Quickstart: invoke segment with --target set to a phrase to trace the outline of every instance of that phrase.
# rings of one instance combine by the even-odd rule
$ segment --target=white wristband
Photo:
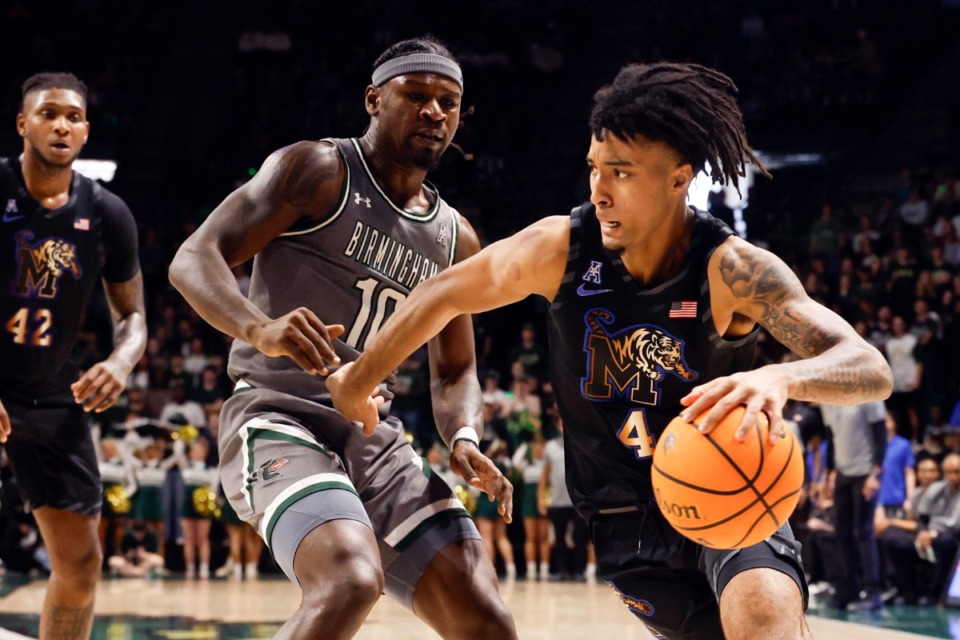
[[[478,446],[479,446],[479,440],[477,432],[473,427],[465,426],[458,430],[451,439],[450,444],[451,449],[458,440],[467,440]]]

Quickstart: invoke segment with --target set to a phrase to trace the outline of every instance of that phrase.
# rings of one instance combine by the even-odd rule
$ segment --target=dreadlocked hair
[[[631,64],[622,68],[613,81],[596,92],[590,119],[591,132],[600,141],[606,131],[625,141],[637,135],[664,143],[679,153],[684,161],[691,164],[695,175],[709,165],[713,183],[730,183],[739,190],[739,178],[746,175],[746,162],[751,162],[767,178],[772,177],[748,143],[742,115],[736,101],[737,87],[729,77],[718,71],[701,65],[685,63],[656,63],[652,64]]]

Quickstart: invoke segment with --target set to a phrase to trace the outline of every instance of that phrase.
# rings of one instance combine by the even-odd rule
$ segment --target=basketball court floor
[[[269,638],[299,604],[299,590],[284,579],[273,577],[256,581],[213,580],[209,581],[108,579],[100,583],[97,600],[97,617],[92,638],[96,640],[248,640]],[[647,640],[650,636],[604,584],[517,582],[504,582],[502,592],[515,617],[521,640]],[[807,617],[817,640],[908,640],[920,638],[960,638],[960,610],[930,608],[890,607],[878,614],[854,614],[831,617],[814,606]],[[38,616],[46,584],[44,580],[18,580],[9,576],[0,579],[0,640],[15,640],[38,637]],[[439,637],[411,614],[385,597],[376,606],[356,637],[360,640],[427,640]]]

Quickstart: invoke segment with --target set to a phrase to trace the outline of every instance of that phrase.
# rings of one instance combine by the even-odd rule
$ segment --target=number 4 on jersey
[[[627,447],[634,450],[637,459],[643,459],[652,456],[656,439],[650,432],[646,422],[644,408],[631,411],[617,433],[618,439]]]

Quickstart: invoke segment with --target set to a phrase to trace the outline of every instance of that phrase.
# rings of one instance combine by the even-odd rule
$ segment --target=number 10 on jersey
[[[373,277],[358,279],[354,286],[362,292],[361,305],[353,322],[345,341],[348,345],[360,351],[364,349],[366,344],[378,333],[383,324],[393,312],[398,304],[408,296]]]

